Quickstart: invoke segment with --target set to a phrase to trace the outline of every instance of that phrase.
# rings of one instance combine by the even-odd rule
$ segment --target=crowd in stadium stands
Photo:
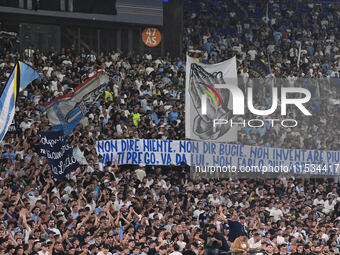
[[[251,74],[248,69],[251,61],[261,58],[267,65],[269,57],[276,86],[304,87],[310,90],[314,99],[310,106],[313,112],[313,118],[303,119],[299,112],[294,111],[287,115],[300,118],[305,123],[292,130],[266,127],[254,129],[246,127],[238,142],[245,144],[269,145],[274,147],[321,149],[337,149],[337,141],[332,137],[339,137],[339,95],[340,85],[339,72],[340,68],[339,3],[328,1],[317,4],[312,1],[269,1],[267,12],[267,1],[241,1],[237,3],[216,0],[208,1],[187,1],[185,40],[187,51],[194,57],[202,63],[217,63],[236,55],[238,61],[239,83],[249,86]],[[259,100],[259,105],[271,104],[269,90],[265,91],[260,90],[255,97]],[[299,59],[299,48],[301,44],[301,55]],[[279,113],[275,118],[280,119]]]
[[[175,255],[207,255],[239,250],[241,255],[253,249],[262,249],[255,254],[340,254],[340,233],[339,184],[332,179],[320,179],[300,180],[293,177],[260,180],[252,179],[215,180],[191,179],[187,166],[117,166],[116,161],[104,165],[97,156],[95,146],[96,140],[127,138],[184,139],[184,110],[185,60],[171,57],[156,58],[149,53],[142,56],[124,53],[118,50],[100,54],[82,49],[80,53],[74,48],[42,52],[31,46],[21,52],[16,51],[6,40],[0,53],[0,82],[4,85],[17,59],[32,65],[44,79],[36,81],[20,94],[15,114],[16,125],[1,142],[0,195],[0,254],[58,255],[62,254]],[[203,63],[216,63],[237,54],[239,77],[246,85],[249,77],[246,66],[257,57],[266,60],[269,53],[275,77],[285,78],[289,86],[308,86],[318,98],[313,105],[313,117],[301,119],[301,125],[294,130],[270,129],[260,130],[256,129],[246,130],[239,135],[239,143],[292,148],[339,150],[339,79],[340,56],[339,33],[339,13],[334,4],[316,4],[312,1],[269,1],[267,16],[265,1],[241,1],[237,4],[232,1],[211,0],[186,2],[185,41],[188,52]],[[38,130],[50,130],[44,104],[56,96],[71,92],[76,86],[99,70],[103,70],[111,76],[110,83],[105,94],[69,136],[70,143],[81,150],[87,162],[61,182],[52,180],[50,168],[45,158],[40,156]],[[317,87],[310,78],[324,78]],[[302,48],[299,68],[297,62],[300,41]],[[304,83],[298,84],[299,78],[303,78]]]

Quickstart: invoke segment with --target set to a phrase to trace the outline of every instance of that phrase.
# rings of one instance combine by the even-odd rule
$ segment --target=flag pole
[[[301,50],[301,42],[300,41],[296,43],[300,44],[299,45],[299,50],[298,55],[297,64],[298,70],[300,66]]]
[[[273,76],[271,68],[270,58],[270,54],[267,52],[268,65],[270,77],[270,102],[271,106],[273,102],[272,96],[273,97],[272,93],[273,87]]]

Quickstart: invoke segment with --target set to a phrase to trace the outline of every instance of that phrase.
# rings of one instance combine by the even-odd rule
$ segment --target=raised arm
[[[220,214],[219,214],[221,218],[222,221],[226,223],[228,223],[228,220],[223,213],[223,209],[221,205],[219,208]]]

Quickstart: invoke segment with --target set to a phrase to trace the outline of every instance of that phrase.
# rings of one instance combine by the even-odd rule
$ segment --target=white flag
[[[234,57],[221,63],[208,65],[199,63],[191,57],[187,56],[186,67],[186,83],[185,106],[185,131],[187,139],[200,140],[212,140],[218,142],[228,142],[237,141],[237,126],[230,127],[230,124],[222,124],[215,125],[217,119],[226,121],[232,118],[233,114],[232,110],[233,106],[232,95],[229,88],[237,86],[237,79],[236,58]]]

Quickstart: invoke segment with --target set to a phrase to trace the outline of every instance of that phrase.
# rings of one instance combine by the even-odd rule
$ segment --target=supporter
[[[172,255],[182,255],[182,253],[180,251],[180,247],[176,244],[174,244],[173,249],[174,251],[169,254]]]
[[[252,237],[248,239],[248,245],[250,249],[256,250],[260,250],[262,246],[261,237],[261,235],[259,233],[255,232]]]
[[[105,244],[103,244],[100,250],[97,254],[98,255],[112,255],[111,251],[110,253],[109,250],[109,246]],[[133,253],[131,254],[136,254],[134,253]]]
[[[235,242],[233,241],[241,235],[241,234],[246,233],[246,228],[244,224],[245,222],[245,217],[243,216],[238,217],[238,216],[235,211],[231,219],[227,219],[224,215],[221,209],[220,215],[222,219],[229,227],[229,234],[228,238],[230,242]]]
[[[242,252],[242,254],[247,254],[247,253],[249,250],[248,238],[246,233],[244,232],[240,234],[240,236],[235,239],[231,247],[231,251],[238,252]]]
[[[41,250],[37,253],[40,255],[49,255],[53,253],[49,251],[49,244],[45,243],[44,242],[41,246]]]
[[[219,254],[219,250],[221,249],[222,245],[222,238],[220,234],[216,232],[216,226],[214,225],[209,225],[206,231],[206,233],[203,233],[200,237],[204,242],[205,246],[205,250],[204,254],[207,255],[215,255]]]

